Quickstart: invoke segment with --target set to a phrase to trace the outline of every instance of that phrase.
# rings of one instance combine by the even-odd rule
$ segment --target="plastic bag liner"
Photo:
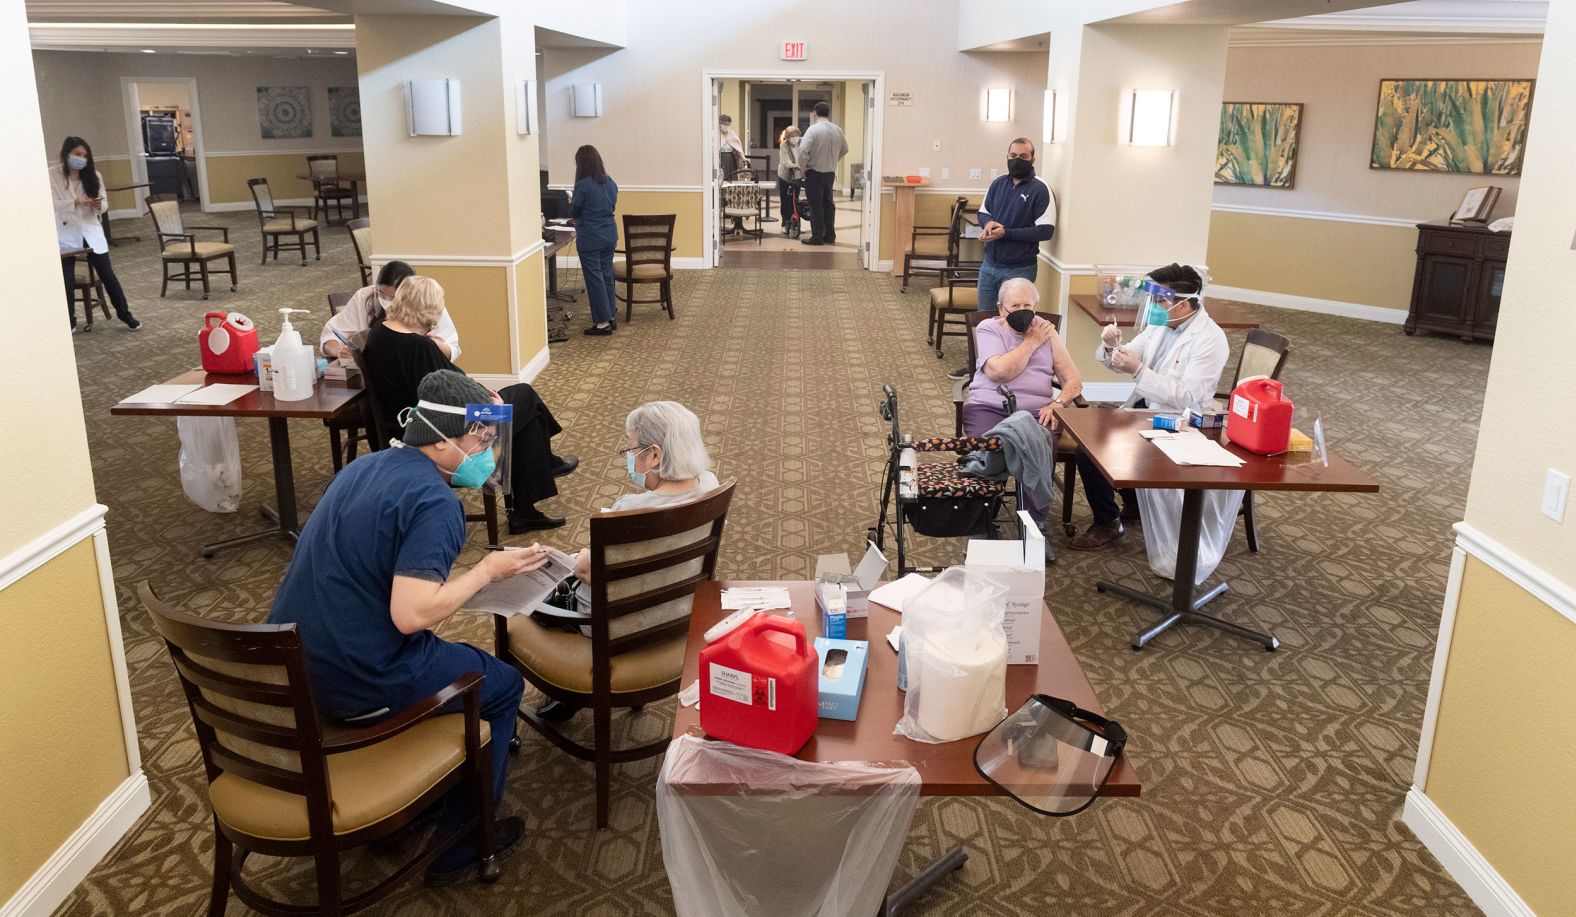
[[[907,683],[903,715],[894,731],[917,741],[936,743],[955,741],[990,730],[1006,714],[1005,701],[1007,642],[1003,625],[1007,587],[992,575],[975,567],[951,566],[904,605],[902,640],[903,667]]]
[[[1137,493],[1147,554],[1152,571],[1167,579],[1174,579],[1184,494],[1181,490],[1139,489]],[[1244,492],[1240,490],[1208,490],[1202,496],[1202,520],[1195,578],[1195,585],[1201,584],[1213,574],[1229,545]]]
[[[241,493],[241,468],[237,433],[233,418],[178,417],[176,422],[180,441],[179,468],[183,491],[194,504],[210,512],[231,513],[238,511]]]
[[[914,767],[856,762],[830,763],[807,762],[775,753],[687,735],[675,739],[667,750],[655,795],[663,853],[677,914],[683,917],[842,917],[878,914],[918,803],[921,780]]]

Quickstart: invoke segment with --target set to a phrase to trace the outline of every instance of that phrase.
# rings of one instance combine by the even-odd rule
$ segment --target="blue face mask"
[[[88,164],[87,159],[83,157],[69,156],[67,159],[67,165],[72,169],[80,171],[86,168]]]
[[[481,487],[493,475],[496,465],[493,449],[489,446],[477,453],[466,456],[451,475],[451,483],[457,487],[476,489]]]
[[[645,488],[646,473],[636,471],[636,456],[645,451],[651,447],[647,446],[640,449],[625,453],[626,459],[626,468],[629,476],[634,484],[639,487]]]

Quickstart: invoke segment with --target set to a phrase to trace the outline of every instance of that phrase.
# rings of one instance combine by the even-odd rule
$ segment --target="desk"
[[[101,221],[108,246],[114,246],[123,242],[140,241],[141,237],[136,235],[123,237],[119,241],[112,236],[108,211],[101,215]],[[151,187],[149,181],[128,185],[104,188],[105,192],[119,192]]]
[[[911,242],[914,223],[916,189],[930,186],[930,180],[924,179],[917,183],[882,181],[883,187],[892,189],[895,197],[894,220],[894,250],[893,265],[890,272],[893,277],[903,276],[903,257]]]
[[[359,184],[365,182],[365,177],[363,173],[342,171],[337,173],[334,180],[335,184],[344,183],[350,186],[352,205],[352,219],[360,219],[359,202]],[[315,197],[318,183],[318,179],[309,172],[305,173],[296,173],[296,178],[312,183]],[[324,218],[325,226],[328,222],[326,208]]]
[[[560,228],[552,231],[554,236],[545,240],[544,257],[547,269],[547,298],[565,302],[576,302],[574,294],[580,290],[561,291],[558,286],[556,258],[560,252],[575,242],[575,233]]]
[[[272,393],[254,390],[225,405],[163,404],[118,404],[109,411],[114,416],[216,417],[263,418],[268,419],[276,494],[276,507],[260,506],[262,515],[276,524],[272,528],[204,545],[201,554],[208,559],[218,550],[274,536],[286,536],[293,542],[299,537],[300,525],[297,512],[287,418],[337,419],[365,408],[366,402],[360,381],[342,382],[319,379],[311,397],[300,401],[286,402],[276,401]],[[208,374],[198,368],[169,379],[166,384],[209,384],[222,383],[257,384],[256,375]]]
[[[1379,486],[1374,480],[1336,456],[1330,456],[1328,467],[1315,461],[1309,453],[1261,456],[1226,442],[1227,449],[1247,461],[1242,467],[1183,466],[1175,464],[1151,443],[1139,437],[1139,431],[1150,428],[1154,412],[1137,412],[1101,407],[1057,409],[1056,413],[1070,433],[1115,488],[1183,489],[1184,496],[1172,597],[1167,601],[1103,579],[1096,584],[1097,592],[1112,592],[1164,612],[1164,618],[1135,634],[1130,643],[1135,651],[1177,622],[1201,624],[1261,643],[1270,652],[1279,646],[1275,636],[1254,631],[1197,611],[1228,588],[1224,581],[1197,597],[1195,578],[1204,491],[1212,489],[1317,492],[1378,492]],[[1219,439],[1219,431],[1208,431],[1211,438]]]
[[[1101,303],[1098,294],[1073,294],[1068,298],[1098,325],[1103,326],[1113,323],[1124,329],[1132,328],[1136,322],[1139,311],[1135,308],[1108,307]],[[1211,318],[1223,329],[1254,329],[1261,326],[1241,309],[1242,304],[1230,300],[1206,299],[1205,308]]]

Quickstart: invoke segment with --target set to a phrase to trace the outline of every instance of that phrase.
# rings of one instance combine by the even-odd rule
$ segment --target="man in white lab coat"
[[[1114,324],[1105,328],[1095,358],[1114,371],[1134,375],[1135,389],[1123,406],[1177,413],[1188,408],[1203,410],[1209,408],[1229,353],[1228,339],[1203,306],[1201,276],[1191,267],[1174,264],[1150,272],[1148,288],[1155,292],[1145,307],[1146,328],[1127,344],[1121,345],[1121,330]],[[1119,512],[1116,492],[1087,455],[1079,454],[1079,466],[1085,493],[1095,517],[1095,524],[1068,544],[1073,550],[1097,550],[1122,538],[1125,520],[1136,521],[1142,504],[1142,524],[1153,570],[1168,578],[1174,569],[1181,507],[1181,491],[1124,491]],[[1213,491],[1206,494],[1198,571],[1199,581],[1211,574],[1224,551],[1241,498],[1241,491]]]

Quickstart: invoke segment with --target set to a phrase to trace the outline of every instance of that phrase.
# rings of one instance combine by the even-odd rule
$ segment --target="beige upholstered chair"
[[[275,203],[266,178],[255,178],[247,181],[256,206],[263,243],[261,264],[266,264],[270,250],[278,262],[280,250],[301,252],[301,266],[306,266],[306,252],[309,234],[315,260],[320,260],[321,252],[317,221],[306,216],[307,207],[282,206]]]
[[[338,219],[344,221],[346,203],[351,203],[355,191],[347,184],[342,184],[339,179],[337,155],[308,155],[307,160],[314,191],[312,217],[316,218],[320,209],[324,223],[331,222],[328,209],[332,206]]]
[[[764,237],[763,223],[765,219],[766,196],[759,184],[753,181],[738,181],[722,183],[722,216],[725,222],[738,227],[740,232],[747,237],[754,236],[760,244]],[[753,221],[754,229],[744,229],[744,221]]]
[[[910,276],[923,273],[934,274],[939,278],[941,269],[958,265],[959,240],[961,235],[964,210],[968,202],[967,197],[957,197],[951,207],[947,226],[915,226],[912,231],[910,244],[903,256],[902,292],[907,292]]]
[[[591,708],[594,720],[594,747],[588,748],[570,739],[529,710],[521,709],[520,718],[559,748],[577,758],[594,762],[598,829],[608,825],[610,766],[662,754],[668,738],[635,748],[613,750],[610,719],[614,707],[636,708],[678,693],[695,586],[711,579],[735,482],[730,481],[713,491],[681,505],[594,515],[590,520],[591,636],[543,626],[526,614],[496,618],[497,656],[520,671],[525,679],[550,699]]]
[[[944,336],[959,336],[970,337],[971,332],[966,325],[967,317],[978,311],[978,282],[980,266],[976,264],[960,265],[939,268],[938,275],[942,283],[930,290],[930,313],[927,328],[927,344],[933,344],[938,359],[943,357],[942,343]]]
[[[111,317],[106,295],[101,282],[87,257],[91,252],[90,247],[60,252],[61,259],[73,261],[73,276],[68,295],[68,305],[75,325],[75,306],[79,298],[82,303],[86,321],[83,330],[91,331],[94,325],[94,307],[96,303],[106,320]]]
[[[294,625],[238,625],[213,622],[179,611],[159,599],[145,581],[137,589],[168,649],[187,700],[201,750],[216,834],[209,915],[223,915],[232,888],[245,905],[266,914],[351,914],[383,898],[463,836],[473,835],[481,851],[493,850],[491,731],[479,715],[481,674],[468,672],[435,694],[373,726],[341,728],[322,717],[313,698],[300,637]],[[373,888],[349,896],[341,886],[340,861],[345,852],[391,836],[461,783],[468,783],[478,816],[434,841]],[[253,853],[269,857],[312,857],[315,861],[318,901],[310,907],[269,898],[242,878],[246,861]],[[489,855],[480,866],[483,880],[497,879],[498,863]],[[444,715],[443,707],[459,702],[464,713]]]
[[[182,281],[186,289],[191,289],[193,281],[200,278],[204,301],[210,297],[210,263],[222,259],[228,263],[228,271],[215,271],[211,273],[229,273],[231,292],[237,289],[236,253],[229,241],[227,227],[185,225],[177,196],[168,194],[149,195],[145,200],[160,246],[163,265],[163,280],[161,298],[167,295],[170,280]],[[221,232],[222,242],[196,241],[196,231]],[[180,269],[172,274],[172,268]]]
[[[372,252],[371,239],[370,218],[359,218],[347,222],[347,228],[351,237],[361,275],[362,286],[366,286],[372,283],[373,272],[370,257]]]
[[[671,287],[673,277],[671,261],[676,214],[624,215],[622,219],[624,248],[618,252],[625,255],[624,260],[614,262],[615,296],[626,303],[626,322],[632,318],[632,308],[635,303],[660,303],[672,321],[675,316]],[[657,299],[634,300],[633,293],[636,285],[658,284],[659,295]],[[625,295],[617,296],[617,283],[624,285]]]

